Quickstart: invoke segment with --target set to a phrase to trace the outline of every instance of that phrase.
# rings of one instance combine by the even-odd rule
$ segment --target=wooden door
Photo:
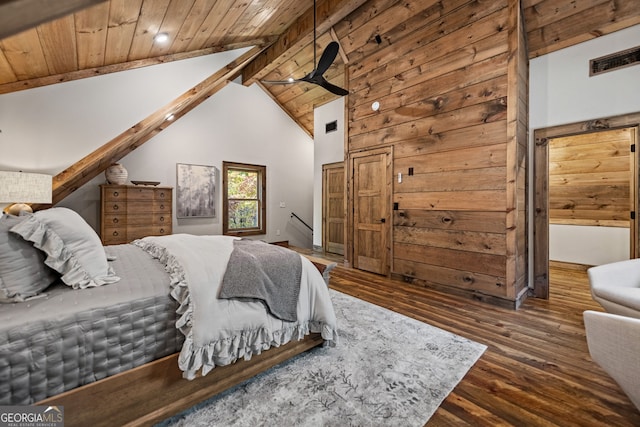
[[[323,214],[322,232],[323,234],[323,247],[326,252],[344,255],[345,229],[345,183],[344,162],[323,165],[323,174],[322,178],[323,186],[323,202],[322,200]]]
[[[385,275],[389,274],[390,229],[391,225],[390,216],[391,170],[391,153],[390,149],[371,151],[352,155],[353,191],[353,264],[355,268]]]

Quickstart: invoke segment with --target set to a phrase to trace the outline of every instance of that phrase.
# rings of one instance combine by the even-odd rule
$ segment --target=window
[[[227,162],[223,162],[223,234],[236,236],[266,234],[266,166]]]

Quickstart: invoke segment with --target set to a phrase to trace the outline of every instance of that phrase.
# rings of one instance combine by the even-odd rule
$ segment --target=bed
[[[276,246],[224,236],[176,235],[144,238],[130,244],[103,247],[95,233],[77,213],[65,208],[53,208],[22,217],[3,216],[0,220],[0,302],[0,365],[0,405],[35,404],[65,406],[65,425],[149,425],[181,411],[282,361],[318,345],[336,345],[337,329],[325,279],[313,263],[298,254],[300,277],[299,289],[291,295],[258,299],[230,292],[229,277],[234,269],[244,274],[251,270],[236,260],[240,243],[263,250]],[[296,299],[284,308],[277,306],[289,297]],[[235,287],[260,280],[239,280]],[[262,265],[281,265],[269,258]]]

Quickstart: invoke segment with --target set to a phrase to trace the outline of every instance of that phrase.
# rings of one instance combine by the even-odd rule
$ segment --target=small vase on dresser
[[[108,167],[105,171],[105,176],[107,183],[112,184],[123,185],[126,183],[128,176],[128,172],[126,168],[122,165],[118,163],[114,163]]]

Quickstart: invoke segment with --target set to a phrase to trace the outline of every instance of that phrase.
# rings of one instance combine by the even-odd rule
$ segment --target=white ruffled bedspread
[[[335,346],[338,339],[336,319],[328,288],[321,274],[309,260],[302,256],[302,272],[296,322],[287,322],[270,315],[261,301],[243,301],[217,298],[226,267],[233,248],[233,236],[199,236],[184,234],[175,234],[166,236],[146,237],[133,242],[163,264],[170,275],[172,295],[180,305],[177,311],[179,318],[176,325],[186,337],[179,358],[179,366],[185,378],[193,380],[200,369],[203,376],[216,366],[228,365],[241,358],[247,360],[267,349],[285,344],[292,340],[300,340],[310,333],[320,333],[326,345]]]

